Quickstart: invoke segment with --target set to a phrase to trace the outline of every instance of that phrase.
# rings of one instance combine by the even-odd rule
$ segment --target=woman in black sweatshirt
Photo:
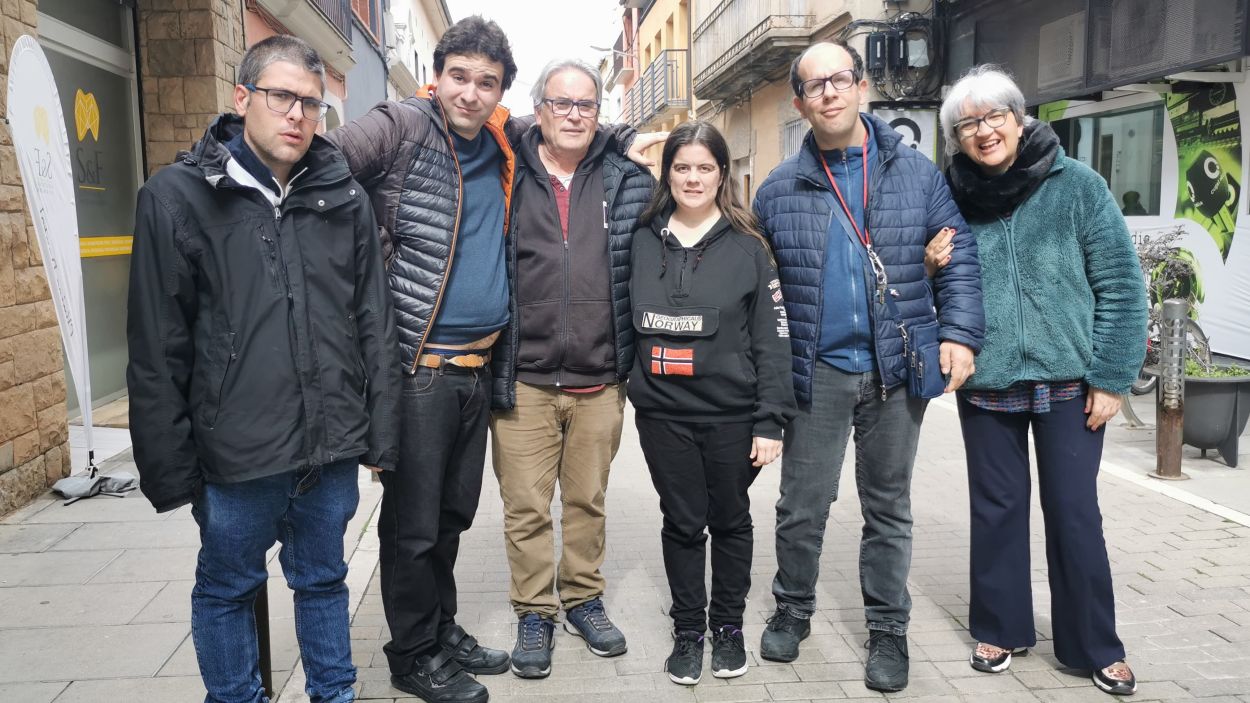
[[[673,130],[664,147],[660,180],[633,240],[630,289],[637,350],[627,392],[635,410],[641,445],[661,502],[663,555],[672,598],[675,646],[664,667],[674,682],[693,686],[701,679],[704,633],[710,624],[713,637],[712,669],[715,677],[726,678],[745,674],[747,662],[741,626],[750,580],[753,536],[748,489],[761,468],[780,456],[783,427],[795,413],[787,322],[774,262],[752,214],[743,205],[728,174],[729,152],[723,137],[707,122],[691,121]],[[712,588],[710,610],[704,586],[706,530],[712,537]]]

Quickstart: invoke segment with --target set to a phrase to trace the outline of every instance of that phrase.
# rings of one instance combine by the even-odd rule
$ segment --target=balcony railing
[[[351,32],[352,18],[351,0],[310,0],[311,4],[318,9],[333,26],[343,38],[350,42],[352,38]]]
[[[622,120],[636,127],[664,119],[681,110],[691,108],[691,95],[688,76],[688,51],[669,49],[661,52],[645,69],[639,79],[626,94],[622,111]]]
[[[693,33],[694,88],[701,98],[727,98],[776,72],[806,46],[815,17],[809,11],[809,0],[724,0],[702,19]]]
[[[635,59],[634,48],[628,37],[623,33],[618,36],[613,48],[613,67],[606,82],[606,89],[610,90],[624,79],[631,75],[635,67]]]

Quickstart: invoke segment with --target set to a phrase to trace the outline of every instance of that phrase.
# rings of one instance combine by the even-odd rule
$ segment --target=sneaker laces
[[[694,656],[697,646],[703,643],[704,639],[703,635],[696,635],[692,633],[684,632],[679,632],[676,636],[676,653],[677,657]]]
[[[876,630],[871,632],[867,645],[870,651],[870,660],[882,657],[887,657],[891,659],[901,658],[902,651],[898,644],[901,638],[884,631]]]
[[[745,652],[745,643],[743,638],[741,629],[731,626],[724,626],[714,633],[714,647],[727,648],[734,650]]]
[[[545,624],[542,617],[537,615],[527,615],[521,619],[519,623],[521,644],[523,651],[533,651],[541,649],[544,645],[545,633]]]
[[[776,612],[770,617],[766,621],[768,629],[776,631],[784,631],[798,635],[802,624],[802,619],[797,617],[784,608],[778,608]]]
[[[596,599],[583,604],[580,608],[582,617],[592,625],[592,627],[598,631],[606,631],[612,629],[613,625],[607,615],[602,601]]]

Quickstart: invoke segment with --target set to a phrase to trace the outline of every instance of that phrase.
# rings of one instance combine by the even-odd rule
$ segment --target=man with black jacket
[[[337,150],[314,132],[325,113],[323,63],[312,48],[297,38],[279,35],[255,44],[243,57],[234,94],[237,115],[220,115],[191,151],[152,177],[139,192],[132,257],[128,320],[130,428],[144,493],[160,513],[190,503],[202,536],[192,600],[192,635],[209,701],[264,701],[251,603],[267,578],[266,551],[281,540],[279,558],[295,599],[297,633],[311,699],[337,703],[354,700],[343,535],[357,505],[358,464],[392,470],[398,457],[399,368],[395,324],[371,207]]]
[[[599,72],[578,60],[559,60],[546,65],[531,94],[537,121],[520,139],[508,244],[513,303],[511,321],[495,350],[495,412],[492,418],[492,456],[504,505],[506,545],[511,571],[510,599],[519,621],[511,671],[525,679],[549,676],[555,619],[563,605],[566,631],[585,640],[591,653],[613,657],[626,652],[626,637],[608,620],[602,600],[605,584],[600,570],[605,550],[605,498],[610,464],[620,442],[627,375],[633,363],[633,337],[628,290],[630,239],[655,183],[649,173],[609,148],[609,135],[597,130],[602,87]],[[562,555],[556,569],[551,505],[557,481],[562,489]]]

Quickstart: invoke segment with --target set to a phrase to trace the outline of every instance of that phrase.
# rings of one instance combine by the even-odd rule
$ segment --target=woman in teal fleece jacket
[[[1032,431],[1037,453],[1039,495],[1044,514],[1055,655],[1066,666],[1090,671],[1094,683],[1107,694],[1128,695],[1137,688],[1115,628],[1114,598],[1097,497],[1097,480],[1106,422],[1114,416],[1144,357],[1147,304],[1144,284],[1131,237],[1115,201],[1100,174],[1066,155],[1050,125],[1026,117],[1022,92],[1004,72],[985,65],[974,69],[953,87],[941,109],[943,127],[954,154],[947,176],[953,195],[976,238],[981,266],[987,335],[973,375],[957,396],[968,464],[971,522],[970,630],[978,642],[969,659],[978,671],[1001,672],[1036,642],[1030,584],[1029,533],[1030,473],[1027,435]],[[949,245],[940,240],[928,253],[938,263],[949,254]]]

